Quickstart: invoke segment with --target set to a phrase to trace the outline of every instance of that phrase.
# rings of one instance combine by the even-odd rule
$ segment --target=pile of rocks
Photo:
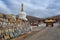
[[[10,25],[12,24],[8,25],[10,24],[6,25],[7,24],[3,25],[0,24],[0,39],[3,40],[3,39],[6,40],[10,40],[10,39],[18,37],[29,32],[30,32],[30,25],[28,23],[24,23],[18,27],[18,25],[14,24],[16,25]],[[4,27],[3,28],[3,26],[4,26]]]

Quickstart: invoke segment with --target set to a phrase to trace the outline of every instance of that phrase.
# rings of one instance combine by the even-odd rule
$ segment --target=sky
[[[23,2],[24,6],[24,11],[28,14],[26,15],[36,16],[34,17],[44,18],[52,16],[60,15],[60,0],[0,0],[0,13],[9,14],[16,14],[16,15],[20,13],[21,11],[21,5]]]

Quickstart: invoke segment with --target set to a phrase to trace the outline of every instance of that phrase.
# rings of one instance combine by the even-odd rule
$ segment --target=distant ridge
[[[57,16],[52,16],[45,19],[60,19],[60,15],[55,15]]]
[[[31,25],[38,25],[42,20],[43,22],[44,18],[39,18],[31,16],[27,16],[28,21],[31,23],[33,24]],[[34,24],[35,23],[37,24]]]

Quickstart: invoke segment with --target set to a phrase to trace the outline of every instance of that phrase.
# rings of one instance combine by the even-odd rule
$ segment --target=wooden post
[[[48,23],[46,23],[46,27],[48,27]]]

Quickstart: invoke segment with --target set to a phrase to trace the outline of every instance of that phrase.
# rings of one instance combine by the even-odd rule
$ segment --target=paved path
[[[49,27],[44,30],[37,33],[33,35],[29,36],[23,40],[60,40],[60,28],[54,27]]]
[[[33,36],[34,35],[38,32],[39,32],[47,28],[45,27],[36,27],[32,29],[31,32],[28,33],[21,36],[17,38],[11,39],[12,40],[23,40],[27,37]]]

